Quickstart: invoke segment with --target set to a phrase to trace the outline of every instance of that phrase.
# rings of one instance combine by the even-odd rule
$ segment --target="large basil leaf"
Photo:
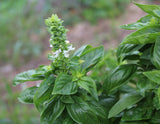
[[[110,109],[108,118],[109,118],[113,117],[121,112],[125,109],[131,106],[140,101],[143,97],[141,95],[137,94],[127,94],[123,96],[114,106]]]
[[[153,82],[143,75],[139,77],[136,85],[142,95],[144,96],[146,91],[152,89],[154,89],[157,85],[157,84]]]
[[[81,64],[81,68],[82,70],[85,69],[89,69],[97,64],[102,58],[104,54],[104,50],[103,46],[101,46],[99,47],[93,48],[86,51],[80,56],[80,60],[81,60],[85,61]]]
[[[103,89],[107,92],[109,92],[127,83],[127,81],[133,76],[137,69],[137,66],[133,64],[127,64],[125,65],[118,66],[115,70],[112,70],[114,71],[110,74],[112,75],[107,76],[105,81],[104,82],[104,88],[106,89]]]
[[[139,106],[141,107],[138,106],[136,107],[134,107],[124,112],[124,114],[121,120],[124,121],[134,121],[147,120],[151,118],[152,112],[152,107],[147,107]]]
[[[75,94],[77,91],[77,86],[76,82],[72,82],[72,77],[71,76],[64,73],[61,73],[61,75],[60,73],[56,79],[54,87],[52,94],[57,94],[66,95]]]
[[[75,102],[77,103],[70,104],[65,107],[67,107],[67,111],[70,116],[73,120],[79,124],[100,124],[100,123],[97,117],[94,112],[93,113],[87,103],[80,98],[79,97],[75,97]]]
[[[152,26],[147,26],[143,28],[142,28],[139,30],[132,33],[125,38],[124,39],[122,42],[122,44],[143,44],[150,43],[154,43],[158,35],[160,35],[160,25],[156,25]]]
[[[29,103],[27,104],[33,103],[33,98],[36,92],[38,87],[35,86],[33,87],[28,88],[21,92],[18,98],[19,101],[23,103]]]
[[[81,80],[78,81],[78,85],[87,91],[97,100],[98,100],[97,92],[96,85],[96,84],[92,78],[88,77],[82,77]]]
[[[119,62],[123,60],[123,59],[127,59],[130,55],[132,60],[134,57],[132,56],[139,56],[140,54],[139,50],[145,45],[128,44],[120,44],[119,46],[116,54]]]
[[[160,68],[160,37],[158,36],[155,43],[153,57],[154,64],[159,70]]]
[[[132,106],[134,107],[127,109],[129,110],[125,110],[123,116],[121,120],[124,121],[138,121],[149,120],[151,118],[153,111],[154,107],[153,109],[152,103],[152,99],[153,95],[150,94],[142,100],[135,105],[137,106]]]
[[[15,76],[14,80],[13,81],[13,85],[15,86],[21,83],[23,83],[27,81],[35,81],[44,79],[44,77],[39,76],[35,76],[33,77],[34,74],[36,74],[36,70],[29,70],[24,72],[23,72]]]
[[[37,90],[34,97],[34,103],[36,107],[40,112],[42,108],[44,102],[49,99],[53,90],[54,82],[55,82],[55,78],[52,74],[51,76],[41,82],[40,86]]]
[[[151,71],[143,72],[143,73],[147,78],[154,82],[158,84],[160,84],[160,71],[158,70],[153,70],[155,71]]]
[[[98,116],[102,118],[106,118],[106,113],[104,109],[106,108],[104,108],[98,103],[94,101],[89,101],[88,104],[94,113]]]
[[[40,120],[42,124],[51,124],[61,115],[65,108],[65,105],[59,100],[57,100],[56,98],[50,101],[50,102],[46,104],[44,110],[41,115]]]
[[[86,51],[92,48],[93,47],[89,45],[85,45],[81,47],[72,55],[75,56],[80,56],[81,55]]]
[[[149,23],[145,23],[138,22],[129,24],[121,25],[120,28],[128,30],[137,30],[142,28],[148,25],[149,25]]]
[[[147,5],[135,3],[135,5],[136,5],[140,8],[147,13],[156,17],[160,18],[160,6],[156,5]]]

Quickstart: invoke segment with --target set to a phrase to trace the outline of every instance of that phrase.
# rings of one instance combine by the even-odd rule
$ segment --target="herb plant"
[[[89,45],[83,46],[76,51],[73,55],[69,55],[69,52],[74,49],[70,43],[66,39],[66,34],[67,30],[62,26],[62,21],[55,15],[47,19],[46,22],[48,29],[51,34],[50,44],[53,53],[47,55],[51,62],[51,64],[47,66],[42,65],[37,69],[24,72],[19,74],[14,78],[13,85],[17,85],[24,82],[29,81],[43,80],[39,87],[36,86],[25,89],[18,98],[23,103],[34,103],[40,114],[40,119],[42,124],[76,124],[74,123],[83,124],[159,124],[160,122],[160,77],[160,36],[159,38],[160,30],[160,6],[156,5],[146,5],[134,3],[140,8],[148,14],[140,19],[135,23],[120,26],[121,28],[129,30],[137,30],[125,38],[119,46],[116,53],[117,57],[117,61],[113,56],[115,52],[111,51],[104,55],[104,51],[103,46],[93,48]]]

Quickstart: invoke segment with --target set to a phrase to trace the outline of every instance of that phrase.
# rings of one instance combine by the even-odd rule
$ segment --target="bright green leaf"
[[[28,104],[33,103],[33,98],[38,88],[39,87],[34,87],[36,86],[28,88],[21,92],[18,98],[19,101],[23,103],[27,103]]]
[[[151,71],[143,72],[143,73],[147,78],[154,82],[158,84],[160,84],[160,71],[158,70],[153,70],[155,71]]]
[[[93,47],[89,45],[85,45],[81,47],[72,55],[75,56],[80,56],[86,51],[92,48]]]
[[[52,94],[56,94],[67,95],[75,94],[77,91],[77,86],[76,82],[72,82],[72,77],[71,76],[64,73],[61,73],[61,75],[60,73],[56,79],[54,87]]]
[[[136,5],[140,8],[147,13],[156,17],[160,18],[160,6],[156,5],[147,5],[135,3],[135,5]]]
[[[134,32],[129,35],[125,38],[124,39],[122,42],[122,44],[140,44],[153,43],[155,42],[158,35],[160,35],[160,25],[155,25],[153,26],[147,26],[143,28],[141,28],[141,29]]]
[[[24,72],[23,72],[15,76],[13,81],[13,85],[15,86],[21,83],[23,83],[27,81],[35,81],[44,79],[44,77],[38,77],[40,76],[36,77],[33,77],[34,74],[36,74],[36,70],[29,70]]]
[[[89,77],[82,77],[81,80],[78,81],[78,85],[87,91],[97,100],[98,100],[97,92],[96,85],[93,79]]]
[[[127,94],[123,96],[114,106],[110,109],[108,118],[109,118],[113,117],[121,112],[125,109],[135,104],[140,101],[143,97],[141,95],[137,94]]]
[[[135,23],[127,24],[120,26],[120,28],[128,30],[137,30],[142,28],[148,25],[149,25],[149,23],[145,23],[137,22]]]

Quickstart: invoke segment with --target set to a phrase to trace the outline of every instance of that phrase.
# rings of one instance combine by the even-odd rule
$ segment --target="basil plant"
[[[34,104],[40,114],[40,120],[42,124],[66,124],[79,123],[84,124],[88,122],[94,124],[94,123],[98,124],[100,119],[101,118],[105,118],[106,114],[103,107],[98,103],[98,95],[95,81],[89,76],[86,74],[103,58],[104,50],[103,46],[98,47],[94,48],[89,45],[84,46],[80,48],[72,55],[68,54],[75,49],[66,39],[66,34],[67,30],[62,25],[63,21],[59,19],[57,15],[52,15],[51,17],[45,20],[47,27],[48,25],[48,30],[51,34],[50,43],[50,47],[52,48],[52,52],[48,55],[48,59],[51,60],[51,64],[46,66],[47,65],[42,65],[37,69],[26,71],[15,76],[13,83],[14,86],[23,83],[27,81],[33,81],[42,80],[42,81],[39,87],[35,86],[26,89],[20,94],[18,98],[20,102],[25,103]]]
[[[46,19],[46,24],[51,35],[49,42],[52,49],[52,53],[48,54],[48,59],[51,60],[51,64],[46,66],[42,65],[37,69],[24,72],[17,75],[14,79],[13,84],[14,86],[28,81],[33,81],[42,80],[42,81],[39,87],[35,86],[26,89],[20,94],[18,98],[20,102],[25,103],[34,104],[40,114],[40,120],[42,124],[160,124],[160,6],[156,5],[146,5],[134,3],[140,8],[148,14],[141,18],[136,22],[131,24],[122,25],[121,28],[129,30],[136,30],[127,36],[121,43],[116,51],[117,60],[109,50],[107,54],[104,54],[104,48],[101,46],[94,48],[92,46],[88,45],[83,46],[76,51],[71,56],[69,52],[75,49],[66,39],[66,34],[67,30],[62,26],[62,22],[56,15],[52,15],[50,18]]]

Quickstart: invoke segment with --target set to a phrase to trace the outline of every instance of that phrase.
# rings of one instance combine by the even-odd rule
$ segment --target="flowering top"
[[[49,41],[50,43],[50,47],[52,48],[53,54],[53,58],[56,58],[60,56],[63,57],[67,57],[65,58],[69,57],[69,51],[74,50],[74,49],[70,43],[68,43],[70,42],[66,40],[66,33],[68,30],[63,27],[65,26],[62,26],[63,21],[58,18],[58,16],[53,14],[50,18],[46,19],[46,25],[48,26],[48,30],[51,34],[51,37]]]

